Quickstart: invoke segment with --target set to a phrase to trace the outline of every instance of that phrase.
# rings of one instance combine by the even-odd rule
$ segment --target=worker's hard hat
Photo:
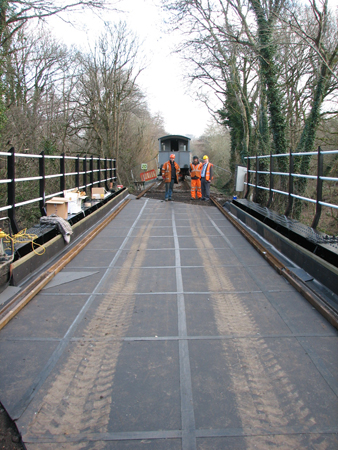
[[[207,155],[204,155],[203,158],[203,160],[208,159],[209,159]]]
[[[199,159],[198,156],[193,156],[194,161],[195,159]]]
[[[170,157],[170,159],[175,159],[175,155],[173,154],[171,154]]]

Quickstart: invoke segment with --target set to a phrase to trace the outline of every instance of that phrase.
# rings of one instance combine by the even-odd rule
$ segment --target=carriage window
[[[179,143],[177,139],[172,139],[171,142],[171,150],[172,152],[176,152],[179,151]]]
[[[185,141],[180,141],[179,144],[179,151],[182,152],[183,152],[187,151],[187,147],[185,143],[183,142]]]

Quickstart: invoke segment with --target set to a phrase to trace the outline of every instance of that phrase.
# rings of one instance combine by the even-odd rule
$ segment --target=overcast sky
[[[183,79],[184,75],[182,64],[178,56],[172,53],[175,37],[165,32],[165,26],[163,20],[163,13],[159,7],[159,0],[122,0],[115,5],[126,12],[105,14],[103,18],[112,22],[121,20],[126,21],[131,30],[138,36],[144,51],[146,62],[146,68],[141,74],[138,80],[139,85],[146,96],[149,108],[152,114],[160,113],[164,119],[166,131],[170,134],[192,135],[196,137],[202,135],[211,117],[205,106],[193,99],[193,93],[187,91],[187,86]],[[64,24],[58,19],[52,19],[53,32],[67,44],[84,45],[88,40],[95,40],[102,29],[102,21],[92,14],[87,13],[76,15],[77,28]],[[86,33],[80,29],[84,27],[87,29]]]

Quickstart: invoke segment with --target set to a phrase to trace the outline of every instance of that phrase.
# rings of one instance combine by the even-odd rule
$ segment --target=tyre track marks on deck
[[[222,344],[227,364],[227,370],[230,375],[232,384],[229,388],[236,400],[237,413],[241,420],[243,429],[251,429],[262,430],[262,434],[270,428],[280,428],[283,435],[283,427],[291,427],[296,424],[307,429],[316,424],[315,419],[302,400],[298,391],[275,357],[273,349],[269,347],[269,341],[262,338],[245,338],[245,335],[259,334],[260,329],[249,309],[239,294],[226,294],[216,293],[224,290],[232,292],[236,290],[226,268],[222,264],[208,237],[199,237],[205,235],[200,223],[191,221],[191,228],[205,273],[216,324],[219,335],[234,335],[233,339],[223,340]],[[284,449],[299,448],[299,437],[290,435],[284,435],[281,443],[279,439],[275,440],[278,447]],[[275,438],[272,436],[266,437],[261,436],[260,450],[270,449]],[[245,437],[248,450],[253,441]],[[324,441],[318,448],[322,450],[327,449]],[[234,354],[238,364],[230,363],[234,360]]]
[[[68,358],[56,376],[31,424],[28,428],[28,433],[36,436],[49,435],[77,435],[84,432],[99,433],[107,432],[109,418],[113,381],[117,362],[123,342],[117,338],[124,337],[131,323],[135,304],[135,297],[132,293],[136,291],[140,272],[138,268],[142,267],[146,252],[137,250],[146,250],[149,238],[142,235],[145,231],[149,231],[153,225],[152,221],[141,227],[131,246],[127,256],[104,298],[97,297],[100,303],[83,331],[81,340],[70,344]],[[85,443],[72,444],[73,449],[80,449],[84,447]],[[94,448],[99,450],[102,444],[96,443]],[[114,341],[108,338],[115,337]]]

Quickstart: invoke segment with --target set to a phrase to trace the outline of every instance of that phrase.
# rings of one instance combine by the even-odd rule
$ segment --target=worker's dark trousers
[[[207,182],[204,176],[203,178],[202,176],[201,181],[202,199],[209,199],[210,195],[210,184],[211,184],[208,180]]]
[[[175,180],[174,179],[169,183],[165,182],[165,199],[171,199],[174,185]]]

